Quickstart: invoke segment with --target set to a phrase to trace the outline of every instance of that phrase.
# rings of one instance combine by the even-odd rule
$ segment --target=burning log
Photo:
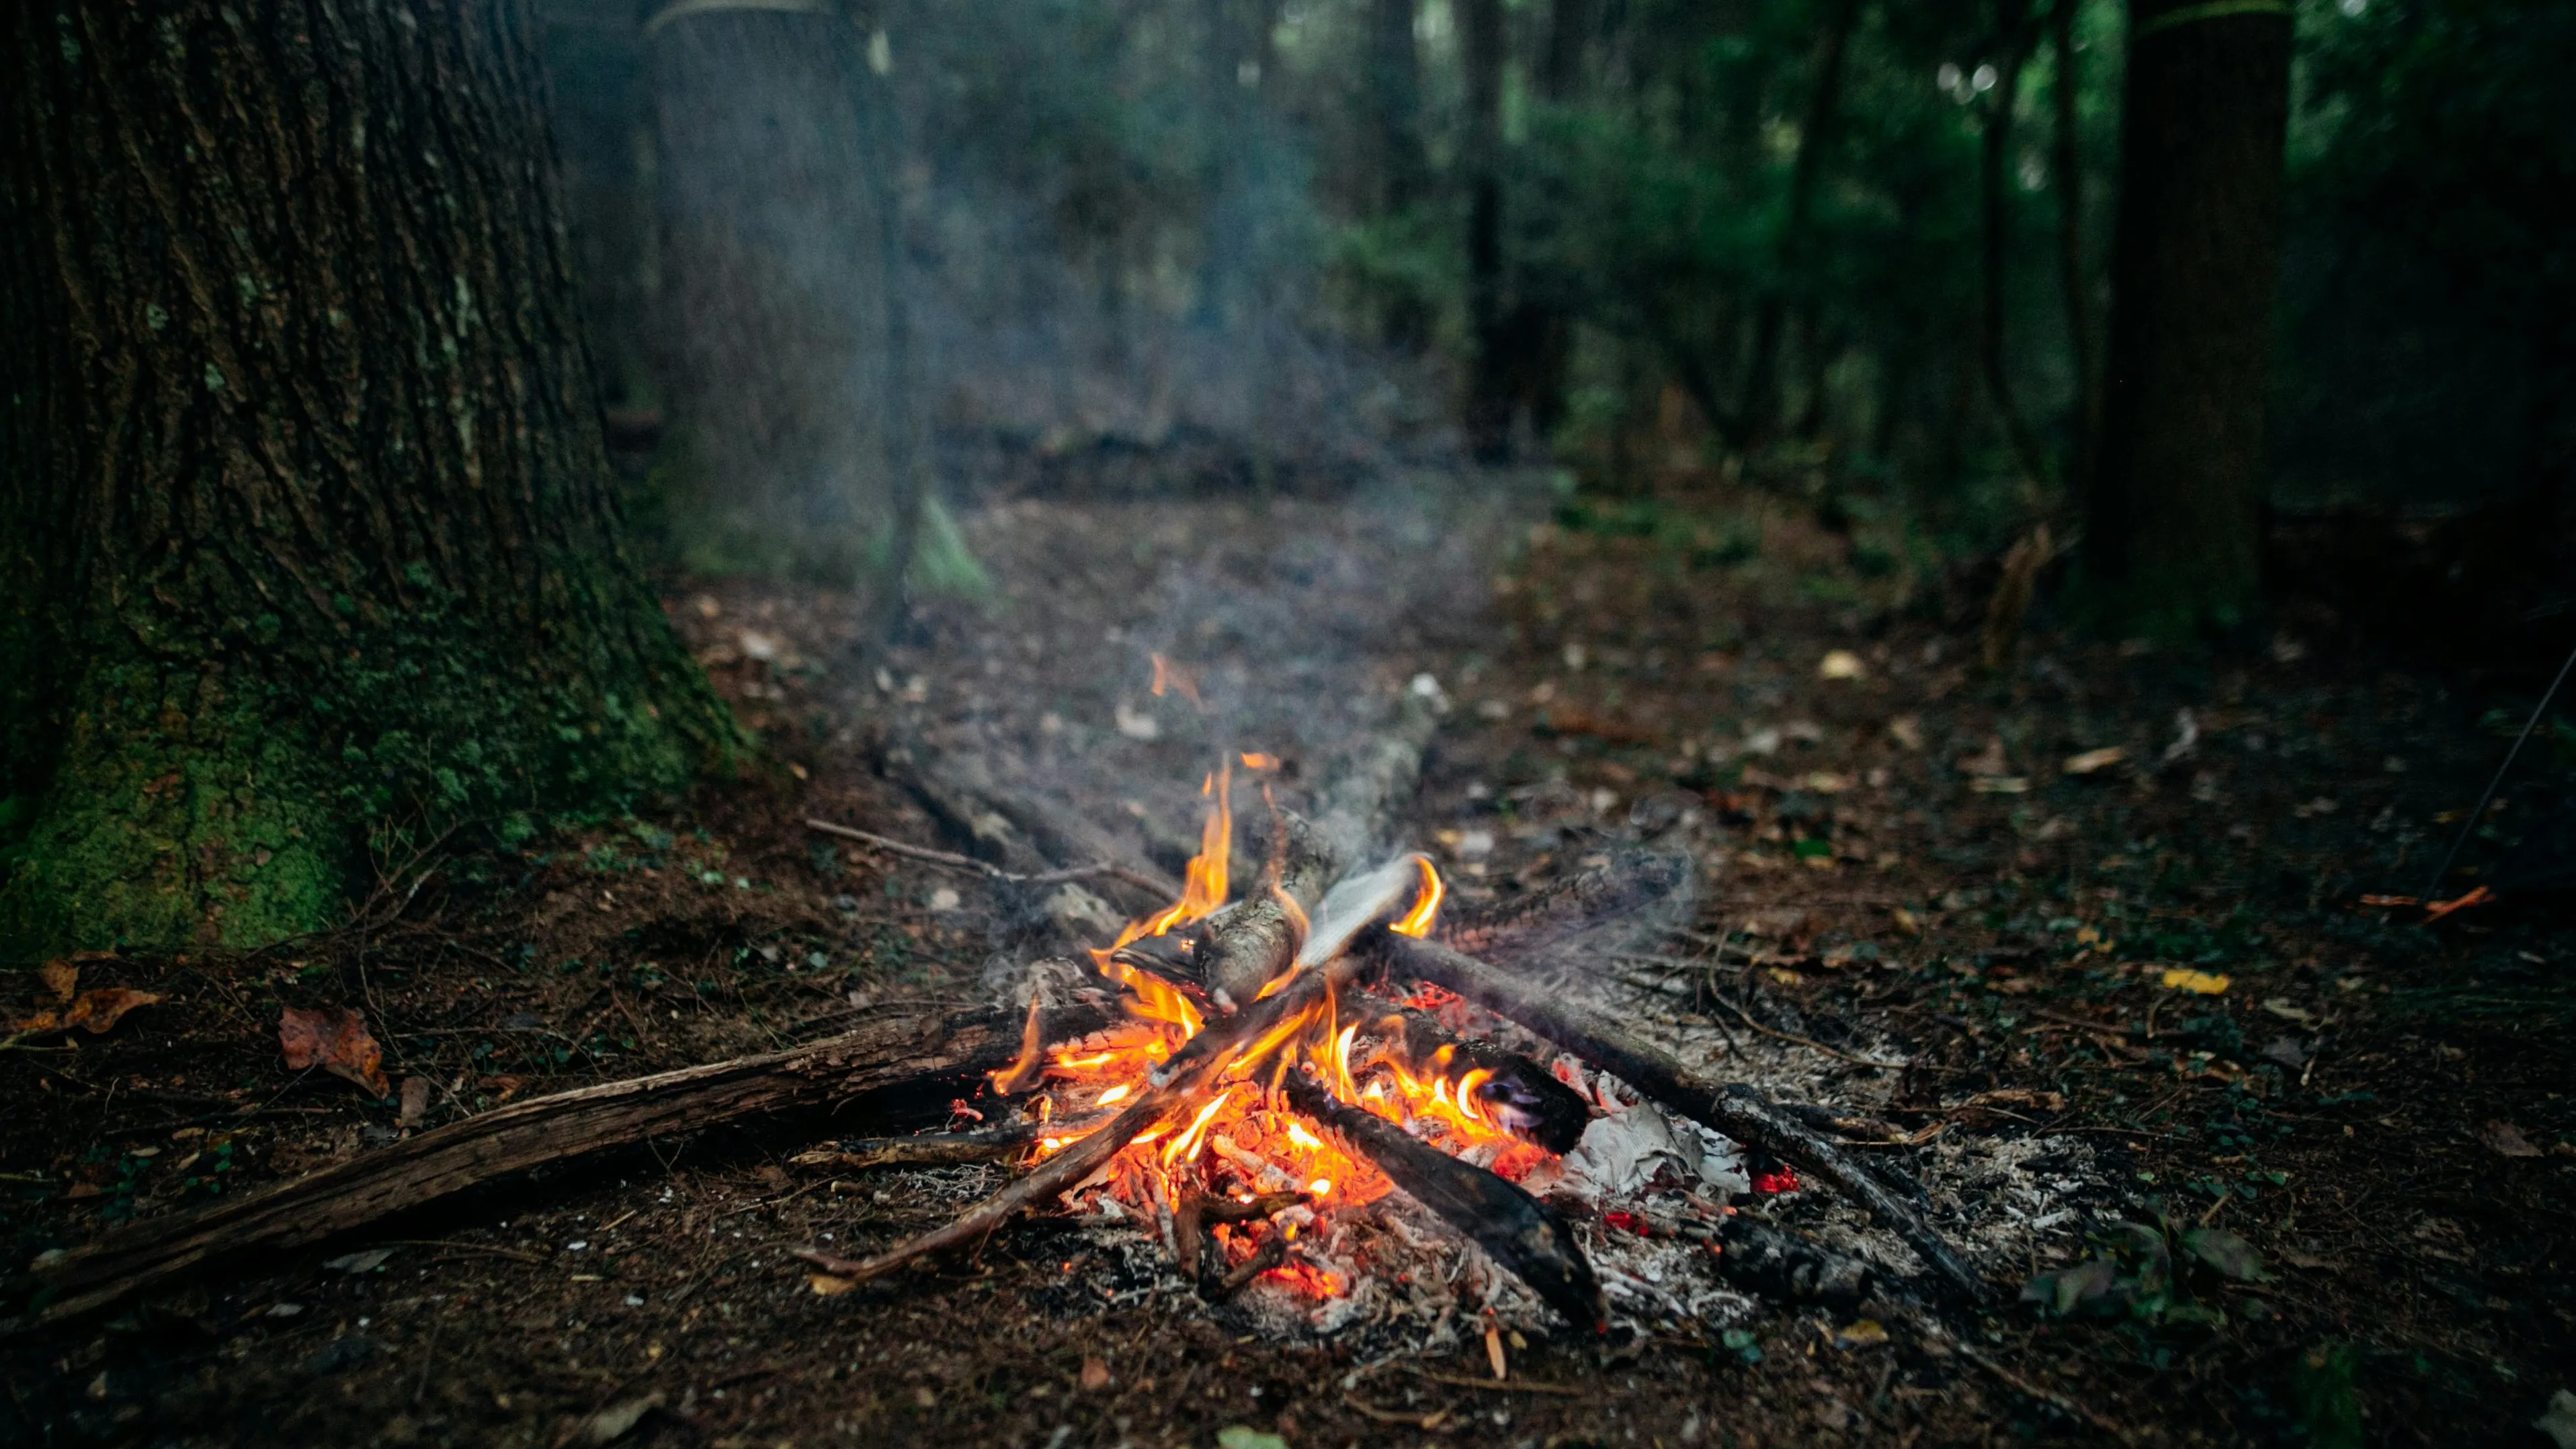
[[[1351,1151],[1372,1161],[1395,1185],[1480,1246],[1580,1330],[1598,1330],[1606,1321],[1600,1285],[1568,1226],[1554,1212],[1525,1191],[1488,1170],[1453,1157],[1406,1134],[1400,1127],[1360,1108],[1341,1104],[1323,1085],[1301,1076],[1290,1076],[1281,1087],[1292,1109],[1334,1132]]]
[[[1013,1217],[1075,1187],[1102,1168],[1138,1136],[1180,1112],[1199,1105],[1246,1050],[1279,1035],[1308,1013],[1320,1009],[1329,990],[1347,983],[1359,968],[1356,959],[1346,955],[1324,970],[1307,973],[1286,988],[1228,1017],[1209,1023],[1155,1074],[1155,1080],[1110,1122],[1043,1161],[1035,1170],[944,1226],[865,1260],[847,1259],[812,1248],[794,1249],[794,1255],[837,1276],[863,1282],[925,1257],[977,1242]],[[1272,975],[1288,965],[1284,950]]]
[[[1745,1084],[1720,1085],[1703,1079],[1668,1054],[1627,1034],[1604,1016],[1517,975],[1438,944],[1382,932],[1373,937],[1373,951],[1395,971],[1434,982],[1508,1018],[1624,1080],[1646,1096],[1745,1145],[1771,1153],[1853,1199],[1906,1241],[1934,1273],[1970,1301],[1983,1302],[1989,1287],[1923,1217],[1861,1165]]]
[[[1402,1036],[1404,1050],[1417,1061],[1461,1066],[1486,1073],[1476,1091],[1482,1103],[1497,1109],[1492,1115],[1514,1136],[1559,1156],[1574,1149],[1595,1115],[1588,1099],[1537,1062],[1487,1041],[1456,1036],[1427,1012],[1396,1004],[1371,1002],[1372,1008],[1382,1008],[1380,1026]]]
[[[36,1291],[50,1300],[0,1323],[0,1333],[24,1332],[121,1303],[194,1272],[253,1255],[275,1255],[331,1239],[529,1169],[764,1114],[855,1099],[861,1106],[945,1101],[1014,1057],[1021,1031],[1020,1014],[915,1008],[888,1012],[845,1034],[807,1046],[529,1099],[455,1122],[274,1188],[131,1224],[10,1280],[6,1291],[22,1305]],[[1082,1035],[1107,1023],[1096,1008],[1068,1008],[1047,1014],[1043,1027],[1058,1038]]]

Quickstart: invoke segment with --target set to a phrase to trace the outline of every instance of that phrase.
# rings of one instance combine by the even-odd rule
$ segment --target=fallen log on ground
[[[1289,1107],[1339,1135],[1347,1149],[1375,1164],[1398,1188],[1473,1241],[1581,1331],[1596,1331],[1607,1323],[1599,1281],[1569,1227],[1552,1210],[1525,1191],[1491,1171],[1450,1155],[1407,1134],[1401,1127],[1365,1110],[1338,1102],[1318,1081],[1293,1073],[1281,1085]]]
[[[0,1322],[0,1334],[22,1333],[121,1303],[191,1273],[244,1257],[306,1247],[530,1169],[750,1117],[859,1099],[887,1100],[916,1093],[934,1100],[971,1091],[983,1075],[1012,1061],[1020,1048],[1021,1012],[895,1008],[839,1036],[790,1050],[699,1066],[533,1098],[448,1124],[277,1187],[121,1227],[84,1246],[40,1259],[41,1267],[11,1278],[4,1288],[17,1313]],[[1112,1020],[1096,1007],[1069,1007],[1048,1013],[1042,1024],[1050,1040],[1080,1037]]]
[[[1749,1086],[1709,1082],[1665,1052],[1628,1034],[1610,1019],[1517,972],[1509,972],[1440,945],[1380,931],[1371,938],[1371,953],[1395,972],[1433,982],[1519,1024],[1624,1081],[1649,1098],[1747,1146],[1766,1151],[1843,1193],[1904,1239],[1935,1275],[1972,1302],[1985,1302],[1991,1289],[1923,1217],[1872,1173]]]

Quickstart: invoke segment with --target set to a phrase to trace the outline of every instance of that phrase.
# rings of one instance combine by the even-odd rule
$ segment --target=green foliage
[[[2153,1224],[2119,1221],[2096,1238],[2097,1253],[2071,1268],[2035,1275],[2021,1289],[2020,1299],[2055,1317],[2123,1318],[2143,1325],[2213,1325],[2225,1321],[2225,1310],[2192,1288],[2220,1280],[2259,1282],[2268,1279],[2260,1255],[2240,1237],[2223,1229],[2184,1225],[2158,1211]]]

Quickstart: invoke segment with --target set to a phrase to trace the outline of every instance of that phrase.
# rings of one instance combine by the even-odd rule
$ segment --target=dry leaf
[[[2224,974],[2212,973],[2186,968],[2169,968],[2162,973],[2161,983],[2164,987],[2202,995],[2216,995],[2225,993],[2231,985],[2231,978]]]
[[[21,1034],[42,1035],[81,1027],[93,1034],[104,1034],[129,1010],[162,1001],[164,996],[117,987],[95,988],[74,998],[62,1011],[44,1010],[16,1024],[13,1030]]]
[[[289,1069],[301,1071],[318,1066],[369,1091],[371,1095],[382,1099],[393,1091],[381,1068],[381,1050],[359,1013],[347,1008],[311,1009],[287,1007],[281,1014],[279,1038]]]
[[[69,1002],[75,994],[79,972],[78,964],[68,960],[58,959],[44,963],[40,970],[41,979],[58,1001]]]
[[[2068,775],[2087,775],[2122,762],[2126,755],[2125,747],[2110,746],[2081,752],[2066,759],[2060,768]]]
[[[1084,1391],[1095,1392],[1110,1386],[1111,1374],[1105,1362],[1101,1357],[1095,1355],[1086,1357],[1080,1369],[1079,1384]]]
[[[405,1077],[401,1085],[398,1125],[404,1128],[417,1128],[423,1124],[429,1103],[432,1085],[427,1078],[419,1076]]]
[[[2542,1150],[2532,1143],[2517,1125],[2501,1120],[2489,1120],[2479,1131],[2478,1140],[2491,1151],[2508,1158],[2535,1158],[2543,1155]]]
[[[1924,747],[1919,717],[1911,714],[1894,717],[1888,721],[1885,728],[1890,738],[1908,751],[1919,751]]]
[[[809,1286],[812,1292],[819,1296],[832,1296],[849,1291],[857,1286],[857,1279],[822,1273],[809,1274]]]
[[[1836,649],[1825,654],[1819,662],[1816,676],[1828,680],[1855,680],[1865,676],[1866,668],[1859,656],[1850,650]]]

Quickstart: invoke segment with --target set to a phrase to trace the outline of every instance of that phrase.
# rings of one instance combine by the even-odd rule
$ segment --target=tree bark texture
[[[813,11],[725,10],[683,14],[650,32],[662,239],[661,365],[686,452],[665,468],[675,535],[693,566],[797,576],[845,586],[877,573],[903,515],[883,420],[890,328],[877,165],[862,94],[865,37],[845,16],[820,7]]]
[[[1778,378],[1793,285],[1790,280],[1810,269],[1806,251],[1823,166],[1841,117],[1840,104],[1850,40],[1861,16],[1861,0],[1836,0],[1819,41],[1813,80],[1790,178],[1777,252],[1779,277],[1758,305],[1743,400],[1732,416],[1741,433],[1726,440],[1739,448],[1761,442],[1777,427],[1780,389]],[[1710,412],[1712,425],[1725,432],[1727,414]]]
[[[336,924],[361,853],[470,821],[602,807],[675,786],[737,746],[732,724],[687,659],[619,536],[560,212],[532,26],[521,4],[429,0],[405,8],[242,0],[224,7],[14,6],[0,22],[0,326],[0,721],[0,957],[73,947],[253,944]]]
[[[1509,454],[1515,401],[1504,291],[1501,109],[1507,38],[1502,0],[1462,0],[1458,7],[1466,100],[1466,169],[1469,191],[1466,293],[1473,349],[1465,421],[1470,450],[1480,462],[1500,462]]]
[[[2236,621],[2255,600],[2281,214],[2292,22],[2287,5],[2202,6],[2140,0],[2133,5],[2123,117],[2122,187],[2113,243],[2113,294],[2101,444],[2086,540],[2091,585],[2109,622],[2129,632],[2174,634]]]

